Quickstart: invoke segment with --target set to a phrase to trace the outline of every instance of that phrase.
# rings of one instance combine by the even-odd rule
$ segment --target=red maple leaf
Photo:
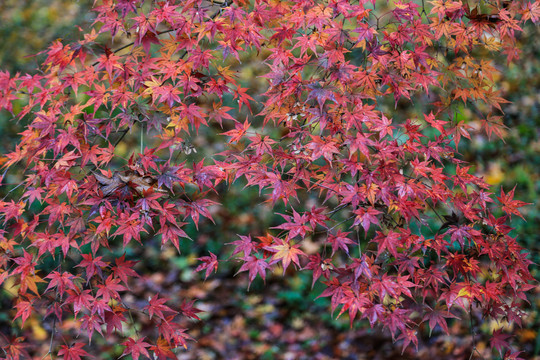
[[[147,349],[152,345],[144,341],[145,337],[140,338],[136,340],[130,337],[130,338],[121,344],[126,347],[122,353],[121,357],[128,355],[132,356],[133,360],[138,360],[141,355],[146,356],[144,357],[150,358],[150,354],[149,354]]]
[[[130,277],[139,277],[138,273],[132,268],[139,262],[131,260],[126,261],[125,258],[125,253],[120,257],[115,259],[115,265],[111,266],[111,269],[115,277],[117,277],[127,286],[129,276]]]
[[[149,304],[142,309],[147,310],[151,320],[154,315],[162,319],[166,319],[164,313],[170,313],[175,314],[178,312],[165,305],[168,299],[166,298],[159,298],[159,294],[155,294],[150,300],[149,298]]]
[[[97,314],[90,314],[92,315],[85,314],[81,319],[81,329],[86,329],[88,338],[91,339],[94,332],[95,330],[103,336],[103,335],[101,328],[102,324],[103,326],[103,321],[101,316]]]
[[[75,343],[70,346],[65,345],[61,345],[61,348],[58,353],[59,356],[63,356],[63,360],[81,360],[81,357],[90,357],[90,355],[82,348],[86,345],[83,343]]]
[[[33,307],[32,306],[32,302],[28,301],[20,301],[14,306],[17,310],[17,312],[14,318],[15,319],[16,319],[21,316],[22,322],[23,327],[25,322],[26,321],[32,312]]]
[[[247,236],[239,235],[240,239],[230,243],[227,243],[227,245],[234,245],[235,247],[233,251],[232,256],[242,252],[244,256],[245,257],[250,255],[255,246],[252,242],[251,236],[249,235]]]
[[[356,210],[355,209],[353,213],[357,215],[354,222],[354,226],[361,224],[367,234],[371,224],[377,225],[379,222],[377,215],[381,214],[381,211],[377,210],[373,207],[369,207],[365,208],[361,207]]]
[[[490,340],[490,344],[492,349],[496,349],[499,353],[501,357],[503,353],[503,349],[509,349],[510,345],[507,340],[508,339],[512,337],[512,335],[503,333],[501,328],[498,330],[494,331]]]
[[[433,309],[426,305],[427,311],[422,320],[423,321],[429,320],[430,334],[431,337],[431,333],[438,324],[446,334],[449,334],[446,318],[453,318],[460,319],[448,311],[440,309]]]
[[[93,275],[97,273],[100,277],[103,277],[102,268],[109,266],[107,263],[101,260],[102,258],[101,256],[93,257],[92,254],[81,254],[83,260],[75,267],[81,267],[85,268],[88,281],[93,277]]]
[[[98,289],[96,293],[97,296],[102,296],[103,300],[107,302],[112,299],[116,300],[120,299],[119,291],[124,291],[128,289],[120,283],[121,279],[113,277],[111,273],[105,281],[105,284],[98,284]]]
[[[193,306],[195,300],[191,300],[193,301],[185,301],[181,304],[180,309],[183,315],[196,320],[200,320],[200,319],[196,314],[200,312],[202,312],[203,311]]]
[[[348,244],[352,244],[355,242],[347,237],[350,233],[351,232],[344,232],[340,230],[338,230],[336,234],[329,234],[327,241],[331,244],[332,248],[332,255],[339,249],[341,248],[343,250],[349,255],[349,250],[347,246]]]
[[[501,195],[496,198],[501,202],[503,211],[511,217],[512,213],[513,214],[517,215],[523,219],[525,218],[521,214],[517,209],[526,205],[530,205],[530,203],[526,203],[518,200],[513,200],[514,195],[515,187],[509,192],[505,194],[503,189],[501,186]]]
[[[249,283],[251,283],[259,273],[260,277],[265,281],[266,274],[266,270],[270,265],[263,259],[256,258],[255,256],[246,256],[242,259],[244,263],[241,267],[237,273],[245,271],[249,271]]]
[[[400,244],[401,235],[398,233],[393,231],[389,231],[386,235],[381,232],[377,232],[376,237],[371,241],[379,243],[378,244],[377,256],[380,256],[387,249],[393,257],[398,258],[397,248]]]
[[[77,286],[75,285],[73,281],[77,277],[70,273],[66,272],[61,273],[54,271],[44,278],[51,279],[45,291],[46,292],[51,289],[56,288],[61,298],[62,297],[66,289],[77,290]]]
[[[228,143],[230,143],[229,144],[238,142],[246,133],[250,126],[251,125],[247,117],[245,121],[243,124],[237,121],[235,123],[235,129],[224,132],[222,135],[229,136],[231,136],[231,138]]]
[[[211,256],[207,256],[201,257],[196,260],[204,262],[198,266],[195,270],[197,272],[204,270],[206,270],[205,277],[206,280],[208,277],[212,272],[212,271],[216,272],[218,267],[218,261],[216,255],[215,255],[211,252],[209,252]]]

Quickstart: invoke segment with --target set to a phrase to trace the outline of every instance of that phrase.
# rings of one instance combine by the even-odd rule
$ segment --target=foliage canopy
[[[135,360],[143,357],[174,358],[173,349],[187,346],[188,334],[179,319],[199,319],[193,302],[175,306],[159,293],[148,291],[148,300],[135,299],[129,289],[140,281],[135,258],[126,258],[127,249],[152,244],[152,238],[177,249],[189,238],[184,226],[211,218],[217,195],[236,182],[258,189],[269,205],[285,207],[281,223],[265,234],[241,234],[230,243],[241,272],[247,272],[250,282],[278,266],[308,271],[326,286],[320,297],[330,297],[332,310],[349,316],[351,325],[360,318],[389,330],[404,348],[418,343],[416,331],[421,324],[448,332],[448,321],[480,310],[485,318],[520,323],[527,291],[533,287],[527,254],[510,234],[509,217],[518,216],[525,203],[514,198],[514,190],[500,190],[499,196],[459,158],[458,146],[473,131],[485,131],[489,138],[504,135],[502,104],[508,102],[500,96],[496,76],[504,68],[491,57],[504,52],[509,64],[520,56],[515,40],[526,21],[539,22],[539,1],[396,1],[390,4],[371,1],[315,0],[287,1],[103,1],[95,4],[96,20],[80,41],[68,44],[57,41],[45,51],[41,71],[31,75],[0,73],[0,107],[26,123],[16,149],[2,157],[3,179],[11,172],[22,172],[25,178],[0,201],[0,282],[13,284],[13,319],[23,327],[31,316],[53,319],[49,353],[74,360],[89,356],[84,347],[96,335],[121,337],[124,353]],[[3,348],[6,359],[18,359],[31,349],[32,339],[15,337]],[[420,118],[399,118],[399,106],[423,102],[429,110]],[[211,277],[223,260],[212,253],[200,258],[197,270]],[[473,129],[457,111],[464,104],[482,116],[482,129]],[[509,359],[519,356],[509,348],[504,334],[494,333],[492,348]],[[223,136],[214,153],[193,147],[199,137]],[[141,135],[141,146],[124,159],[117,149],[124,140]],[[261,74],[242,74],[242,63],[254,58],[265,66]],[[152,331],[138,332],[135,321],[145,315],[155,326]],[[75,331],[84,335],[65,345],[58,334]],[[206,156],[190,163],[184,157],[197,150]],[[322,243],[320,252],[305,248],[306,240]],[[439,230],[428,227],[428,217],[438,218]],[[112,41],[124,44],[114,50],[104,44]],[[72,328],[59,325],[72,320]]]

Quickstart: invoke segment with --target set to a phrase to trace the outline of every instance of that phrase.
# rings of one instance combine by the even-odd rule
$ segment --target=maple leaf
[[[211,205],[217,205],[218,203],[208,199],[203,198],[199,199],[193,200],[189,202],[185,202],[181,200],[177,202],[185,207],[185,219],[190,215],[195,224],[198,230],[199,216],[201,215],[207,218],[213,222],[214,221],[208,209]]]
[[[152,298],[149,299],[149,304],[142,309],[149,311],[148,312],[150,319],[155,315],[161,319],[165,319],[164,312],[169,313],[175,314],[178,312],[174,310],[164,304],[169,300],[166,298],[159,298],[159,294],[155,294]]]
[[[339,249],[339,248],[343,249],[349,256],[349,250],[347,246],[348,244],[352,244],[355,242],[353,241],[347,237],[350,233],[351,232],[343,232],[339,229],[336,234],[329,234],[327,241],[332,244],[332,255],[334,255],[335,251]]]
[[[358,258],[353,259],[354,263],[353,266],[355,279],[358,279],[361,275],[365,276],[370,281],[372,277],[376,270],[376,267],[373,266],[373,259],[369,257],[362,253],[361,259],[356,259]]]
[[[287,215],[279,214],[285,219],[289,221],[274,228],[279,229],[289,230],[289,238],[293,238],[299,235],[303,238],[305,238],[307,232],[311,230],[311,228],[305,224],[308,220],[308,215],[300,215],[294,208],[292,217]]]
[[[27,320],[31,313],[33,308],[32,303],[29,301],[20,301],[14,306],[17,310],[17,312],[14,318],[14,320],[18,318],[19,317],[21,317],[23,327],[26,320]]]
[[[101,326],[103,323],[102,317],[97,314],[92,314],[90,315],[84,315],[81,319],[81,329],[86,329],[88,338],[91,339],[94,332],[95,330],[103,336],[102,329],[101,331]]]
[[[57,169],[64,167],[71,167],[73,164],[75,159],[79,158],[81,156],[75,154],[75,150],[73,150],[67,153],[55,163],[54,167]]]
[[[351,159],[353,154],[358,151],[362,154],[369,159],[370,154],[368,146],[372,146],[374,143],[366,136],[360,131],[358,131],[355,137],[351,136],[351,137],[347,139],[346,143],[349,144],[349,159]],[[385,130],[386,132],[386,127]]]
[[[308,269],[313,271],[312,282],[312,290],[315,283],[320,277],[321,275],[325,274],[325,277],[328,278],[328,275],[330,266],[327,266],[328,262],[323,262],[323,261],[319,253],[309,256],[309,261],[307,265],[302,269]],[[323,266],[325,268],[323,271]]]
[[[184,300],[180,307],[182,314],[188,317],[196,320],[200,320],[200,319],[196,314],[203,311],[199,309],[194,307],[193,305],[195,301],[194,300],[190,301],[189,302]]]
[[[312,231],[316,228],[317,224],[323,227],[323,228],[327,228],[326,224],[325,222],[330,220],[329,217],[323,213],[327,210],[323,207],[319,208],[317,208],[313,206],[310,211],[306,212],[305,214],[311,226]]]
[[[436,326],[439,325],[443,331],[447,334],[449,334],[446,318],[453,318],[460,319],[448,311],[440,309],[433,309],[428,306],[425,307],[428,309],[422,320],[423,321],[429,320],[430,334],[431,337],[431,333]]]
[[[108,337],[115,330],[121,333],[122,331],[122,323],[126,321],[126,317],[122,314],[127,310],[122,307],[118,306],[113,306],[111,311],[105,311],[105,316],[106,332]]]
[[[504,334],[501,329],[494,331],[490,340],[490,344],[492,348],[498,350],[498,351],[501,357],[504,349],[509,349],[510,347],[509,343],[506,340],[512,337],[510,334]]]
[[[381,304],[374,304],[374,305],[365,309],[365,315],[368,319],[370,323],[372,327],[376,322],[382,318],[385,312],[385,307]]]
[[[180,252],[179,243],[179,238],[190,238],[185,231],[175,225],[164,225],[159,229],[158,234],[162,234],[162,238],[161,242],[162,246],[169,241],[173,243],[178,252]]]
[[[501,122],[502,116],[488,116],[487,119],[482,119],[481,122],[482,126],[485,130],[488,136],[488,139],[491,140],[491,136],[494,134],[505,143],[504,137],[507,132],[508,127]]]
[[[301,36],[296,38],[296,42],[294,46],[294,48],[300,47],[301,51],[301,55],[305,54],[308,49],[310,49],[313,53],[317,53],[317,40],[316,36],[306,34],[302,34]]]
[[[138,242],[141,243],[140,237],[142,232],[148,232],[144,228],[141,222],[139,214],[137,212],[131,213],[125,212],[121,212],[118,221],[118,227],[116,231],[113,236],[122,235],[124,248],[129,244],[132,239],[134,239]]]
[[[90,357],[90,356],[83,348],[86,344],[77,342],[78,343],[75,343],[70,346],[65,345],[61,345],[61,349],[57,352],[59,356],[63,356],[63,360],[81,360],[81,357]]]
[[[229,136],[231,136],[231,138],[228,143],[230,143],[229,144],[238,142],[246,133],[250,126],[251,125],[247,117],[245,121],[242,125],[239,121],[235,121],[235,129],[224,132],[222,135]]]
[[[45,191],[43,190],[44,189],[31,187],[27,189],[23,196],[24,197],[28,197],[28,203],[31,204],[32,204],[34,200],[38,200],[41,204],[42,200],[42,198],[41,194]]]
[[[517,209],[526,205],[530,205],[530,203],[526,203],[518,200],[513,200],[514,195],[515,187],[509,192],[505,194],[503,189],[501,186],[501,196],[497,196],[497,199],[501,202],[503,211],[511,217],[512,213],[513,214],[517,215],[523,219],[525,218],[522,215]]]
[[[353,213],[357,215],[354,222],[354,226],[361,224],[367,234],[370,224],[378,224],[379,220],[377,219],[377,215],[381,214],[381,211],[377,210],[373,207],[365,208],[361,207],[356,210]]]
[[[348,288],[343,291],[343,295],[339,301],[343,306],[338,316],[338,317],[346,311],[348,311],[350,320],[350,327],[352,328],[354,320],[358,312],[364,312],[365,309],[371,305],[371,303],[367,296],[363,294],[357,294]]]
[[[242,104],[245,104],[251,112],[251,108],[249,102],[249,100],[253,101],[254,99],[248,94],[247,93],[248,88],[243,88],[239,86],[238,86],[236,90],[234,92],[234,99],[238,99],[238,105],[239,103],[238,111],[241,111]],[[247,123],[247,118],[246,121]]]
[[[266,274],[266,270],[270,265],[263,259],[256,258],[255,256],[245,256],[241,259],[245,262],[238,271],[237,274],[244,271],[249,271],[249,283],[251,283],[259,273],[260,277],[265,281]],[[249,289],[249,284],[248,287]]]
[[[173,181],[181,180],[180,179],[176,174],[176,172],[181,168],[177,166],[165,166],[161,169],[161,173],[157,178],[157,185],[159,189],[163,186],[167,187],[168,189],[172,191],[173,185]]]
[[[120,284],[121,279],[115,278],[112,274],[105,280],[105,284],[99,284],[98,289],[96,293],[97,296],[102,296],[103,300],[107,302],[112,299],[116,300],[120,299],[119,291],[124,291],[128,289]]]
[[[174,359],[176,358],[176,355],[171,351],[171,347],[169,343],[164,339],[160,337],[161,338],[158,338],[155,345],[150,346],[150,350],[154,352],[154,357],[159,360]]]
[[[27,289],[31,291],[39,297],[39,291],[38,293],[37,283],[41,283],[45,282],[38,274],[37,276],[37,271],[33,274],[22,277],[21,278],[20,282],[21,288],[20,286],[20,291],[24,293]]]
[[[317,298],[331,296],[331,309],[333,314],[335,310],[340,305],[340,302],[344,295],[344,291],[350,291],[350,282],[341,283],[337,278],[333,278],[326,282],[322,283],[328,286]]]
[[[318,136],[312,136],[312,141],[306,146],[313,151],[311,156],[312,160],[317,160],[319,157],[323,156],[328,162],[332,162],[334,154],[340,153],[337,147],[337,143],[333,141],[328,141]]]
[[[401,308],[397,308],[390,312],[385,313],[385,317],[383,318],[383,322],[385,326],[389,329],[393,338],[398,330],[402,332],[406,331],[407,325],[410,321],[409,317],[410,315],[410,310]]]
[[[526,360],[523,358],[518,356],[523,353],[523,351],[519,351],[511,352],[511,350],[510,350],[506,352],[503,358],[505,360]]]
[[[182,346],[187,349],[187,345],[186,340],[190,340],[192,339],[189,335],[185,333],[186,329],[181,328],[179,323],[174,320],[174,315],[168,317],[164,320],[159,323],[158,328],[159,333],[161,333],[163,337],[169,344],[172,347]]]
[[[402,355],[411,342],[415,345],[416,349],[417,352],[418,350],[418,340],[417,333],[418,332],[413,329],[404,329],[400,334],[396,340],[399,341],[399,340],[403,340],[402,353]]]
[[[219,123],[222,128],[223,126],[223,121],[224,119],[231,120],[236,120],[227,112],[233,109],[232,108],[227,106],[222,106],[224,105],[220,104],[213,103],[213,111],[209,113],[210,118],[214,119]]]
[[[83,260],[77,265],[74,267],[81,267],[85,268],[86,272],[87,281],[89,282],[92,277],[96,274],[103,278],[102,268],[109,266],[107,263],[101,260],[102,258],[101,256],[93,257],[92,254],[81,254]]]
[[[267,179],[269,182],[269,186],[273,189],[271,196],[273,206],[279,199],[283,200],[284,204],[288,203],[290,197],[292,196],[296,197],[296,193],[295,189],[299,186],[298,185],[290,183],[281,179],[280,175],[272,173],[266,173]]]
[[[324,85],[319,82],[314,82],[306,87],[311,90],[308,96],[308,100],[312,99],[316,100],[319,106],[320,110],[322,110],[324,103],[325,105],[326,100],[330,100],[336,102],[336,99],[333,87]]]
[[[401,238],[400,234],[393,231],[389,231],[386,235],[381,232],[377,232],[376,237],[371,241],[379,243],[378,244],[377,254],[378,258],[385,250],[388,250],[393,257],[398,258],[397,246],[400,245],[400,238]]]
[[[98,298],[96,297],[93,302],[93,306],[91,310],[91,315],[95,314],[99,315],[100,319],[103,319],[105,315],[105,311],[111,311],[111,307],[108,305],[108,301],[106,301],[102,298]]]
[[[8,271],[2,271],[0,274],[0,284],[1,286],[8,277],[9,273]]]
[[[206,256],[198,258],[197,259],[198,261],[202,261],[203,263],[198,266],[195,270],[195,272],[200,272],[198,271],[206,270],[205,275],[205,279],[209,278],[207,277],[213,272],[211,271],[217,272],[218,265],[218,261],[216,255],[215,255],[211,252],[209,252],[211,256]]]
[[[249,256],[253,250],[255,246],[252,242],[251,236],[249,234],[248,236],[238,235],[241,239],[230,243],[225,244],[228,245],[235,245],[232,255],[233,256],[240,253],[243,253],[244,257]]]
[[[44,278],[47,279],[51,279],[45,291],[46,292],[54,288],[56,288],[61,298],[67,289],[78,290],[77,286],[75,285],[73,281],[76,277],[70,273],[66,272],[60,273],[56,271],[54,271]]]
[[[470,135],[468,130],[472,128],[471,126],[467,124],[463,121],[460,121],[454,128],[453,130],[454,134],[454,139],[456,144],[456,148],[458,147],[460,142],[461,136],[463,136],[470,140]]]
[[[18,220],[18,219],[24,212],[24,208],[26,204],[23,201],[16,203],[13,200],[9,203],[0,202],[0,211],[5,215],[4,224],[10,219],[14,219]]]
[[[70,290],[67,290],[68,296],[65,302],[67,304],[73,303],[73,309],[75,316],[84,308],[89,309],[92,307],[91,304],[95,298],[91,295],[91,291],[88,289],[84,290],[78,290],[74,291]]]
[[[287,268],[291,262],[291,261],[299,267],[300,267],[298,255],[306,255],[303,251],[299,249],[300,244],[291,245],[289,241],[286,241],[282,239],[277,239],[279,243],[274,245],[265,247],[264,249],[273,253],[274,254],[269,264],[273,264],[281,261],[283,266],[283,276]]]
[[[141,355],[146,356],[144,357],[150,358],[147,348],[151,346],[150,344],[144,341],[145,337],[140,338],[136,340],[130,337],[130,338],[121,344],[126,347],[122,353],[121,357],[128,355],[132,356],[133,360],[138,360]]]
[[[2,349],[7,357],[6,360],[11,360],[30,359],[31,357],[29,353],[25,349],[28,345],[24,343],[25,339],[24,337],[16,337],[18,338],[13,338],[9,340],[5,339],[8,341],[8,345],[2,346]]]
[[[125,258],[125,254],[115,259],[115,265],[111,266],[111,271],[113,272],[114,276],[119,278],[126,286],[128,283],[128,277],[139,277],[138,273],[132,268],[139,262],[131,260],[126,261]]]

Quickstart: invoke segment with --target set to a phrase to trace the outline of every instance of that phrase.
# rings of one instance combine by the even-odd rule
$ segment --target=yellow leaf
[[[39,296],[39,295],[36,283],[42,283],[47,282],[43,280],[36,274],[33,275],[29,275],[25,277],[21,284],[21,288],[24,289],[28,288],[30,290],[34,293]]]
[[[178,48],[178,42],[174,36],[170,35],[169,34],[169,39],[164,39],[160,40],[163,45],[160,51],[160,52],[163,56],[163,58],[168,59],[170,59],[173,54],[175,53]]]
[[[458,297],[465,297],[470,298],[471,296],[471,294],[466,286],[459,291],[457,298]]]

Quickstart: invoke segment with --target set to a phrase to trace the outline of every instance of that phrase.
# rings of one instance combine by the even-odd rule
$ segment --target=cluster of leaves
[[[423,323],[448,331],[448,321],[480,310],[485,318],[520,323],[527,291],[532,288],[527,255],[511,235],[507,220],[526,204],[514,199],[514,190],[502,191],[496,203],[485,181],[472,173],[457,151],[461,139],[470,137],[470,126],[455,115],[456,104],[481,105],[485,112],[482,130],[489,136],[502,136],[502,103],[494,76],[500,69],[488,56],[504,51],[509,63],[520,56],[515,39],[525,21],[537,22],[540,16],[539,1],[431,2],[397,1],[383,12],[375,1],[167,1],[157,2],[105,0],[93,9],[98,14],[92,28],[75,44],[53,43],[48,49],[40,74],[0,74],[0,106],[28,123],[15,150],[0,158],[4,169],[1,179],[23,167],[25,178],[0,201],[0,283],[10,283],[14,298],[13,318],[23,326],[32,315],[53,319],[49,353],[76,360],[88,355],[83,346],[97,334],[123,337],[124,356],[174,358],[173,349],[184,346],[189,338],[179,319],[199,319],[191,302],[175,308],[155,292],[143,306],[128,292],[137,280],[136,259],[125,259],[124,251],[160,240],[162,247],[180,247],[186,222],[212,218],[210,208],[218,204],[210,198],[224,189],[223,184],[241,181],[260,190],[270,204],[288,207],[275,231],[259,236],[246,234],[231,242],[240,273],[246,271],[251,282],[280,263],[284,272],[291,266],[312,272],[313,283],[320,281],[327,287],[320,296],[330,298],[332,310],[348,314],[351,324],[360,318],[385,328],[406,347],[417,342],[416,329]],[[245,85],[234,69],[246,54],[259,57],[266,68],[267,89],[259,94]],[[221,152],[191,164],[178,159],[193,150],[188,142],[210,132],[229,137]],[[379,105],[389,97],[395,104],[422,101],[430,111],[421,118],[397,121]],[[119,143],[145,129],[152,137],[151,144],[123,159],[115,152]],[[29,340],[18,336],[2,347],[6,359],[20,359]],[[64,345],[56,335],[68,320],[87,337]],[[139,335],[132,312],[145,317],[156,326],[153,338]],[[509,358],[518,358],[501,333],[493,335],[492,348]],[[210,252],[196,269],[209,276],[218,269],[219,259]],[[116,50],[98,46],[106,35],[127,43]],[[435,216],[441,221],[438,232],[427,227],[427,216]],[[322,251],[312,253],[304,246],[308,241],[322,243]],[[314,203],[310,210],[297,211],[297,203]],[[14,110],[14,103],[26,101],[20,110]],[[224,104],[232,97],[235,107]]]

